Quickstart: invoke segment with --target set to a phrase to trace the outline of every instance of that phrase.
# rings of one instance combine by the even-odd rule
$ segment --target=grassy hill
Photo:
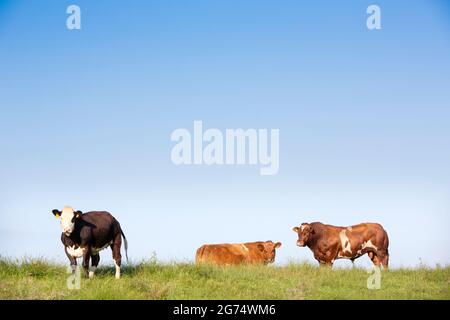
[[[395,269],[382,273],[381,290],[367,290],[367,280],[370,275],[363,269],[334,269],[320,268],[310,264],[293,264],[280,267],[276,266],[260,267],[251,266],[229,267],[196,266],[192,264],[184,263],[163,264],[153,261],[137,263],[123,267],[123,279],[115,280],[113,267],[102,267],[97,270],[96,277],[92,280],[81,278],[79,290],[68,290],[67,279],[71,274],[66,273],[67,266],[60,265],[42,260],[12,260],[2,258],[0,262],[0,299],[217,299],[221,300],[238,299],[450,299],[450,266],[433,268],[421,267],[413,269]]]

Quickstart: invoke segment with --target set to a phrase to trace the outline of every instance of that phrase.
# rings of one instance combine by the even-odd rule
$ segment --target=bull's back
[[[351,227],[352,229],[352,233],[360,234],[365,241],[371,241],[375,245],[380,248],[387,249],[389,245],[389,240],[388,235],[386,231],[382,225],[378,223],[363,223]]]
[[[380,236],[387,237],[387,233],[386,231],[381,224],[377,223],[363,223],[349,227],[351,228],[355,231],[357,232],[366,233],[371,235],[375,234],[379,234]]]

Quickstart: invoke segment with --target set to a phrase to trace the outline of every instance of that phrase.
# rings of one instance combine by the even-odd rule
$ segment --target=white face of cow
[[[293,231],[298,234],[298,236],[297,245],[301,247],[305,247],[312,236],[315,233],[313,228],[310,224],[306,223],[302,223],[299,227],[295,227],[294,226]]]
[[[55,209],[52,211],[55,216],[55,217],[60,218],[60,222],[62,231],[66,236],[68,236],[73,232],[75,225],[75,220],[81,216],[82,212],[80,211],[74,211],[72,207],[65,206],[62,211]]]

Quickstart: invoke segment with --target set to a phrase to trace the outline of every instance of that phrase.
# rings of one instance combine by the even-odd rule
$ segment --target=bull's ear
[[[78,218],[82,215],[82,211],[77,210],[79,211],[74,212],[75,217]]]
[[[276,249],[277,249],[281,247],[282,245],[282,243],[281,242],[277,242],[277,244],[276,242],[274,246],[275,248]]]
[[[294,227],[292,230],[296,233],[300,232],[299,231],[299,227]]]
[[[53,209],[52,212],[56,218],[59,218],[60,217],[62,212],[56,209]]]
[[[263,244],[259,243],[257,246],[257,247],[260,251],[264,252],[265,248]]]
[[[315,234],[315,231],[313,227],[310,227],[310,230],[311,234]]]

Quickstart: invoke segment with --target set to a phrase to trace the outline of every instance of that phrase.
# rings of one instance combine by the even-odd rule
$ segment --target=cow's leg
[[[389,255],[386,250],[379,250],[377,253],[378,258],[380,265],[382,265],[384,269],[388,270]]]
[[[74,274],[76,270],[77,266],[77,262],[76,258],[75,258],[71,256],[66,252],[66,254],[70,262],[70,266],[72,271],[72,274]]]
[[[70,266],[72,271],[72,274],[74,274],[76,270],[77,266],[77,262],[76,258],[70,255],[69,254],[67,250],[67,247],[64,247],[64,248],[66,255],[68,258],[70,262]]]
[[[389,260],[389,254],[387,254],[384,256],[383,263],[382,261],[384,269],[387,270],[388,270]]]
[[[328,268],[332,268],[333,264],[333,262],[331,261],[325,261],[321,260],[320,262],[319,260],[319,265],[322,269],[324,267]]]
[[[368,254],[369,257],[372,262],[373,262],[374,266],[379,267],[380,267],[380,260],[378,256],[379,255],[371,251],[369,251]]]
[[[89,272],[89,278],[93,278],[98,265],[100,260],[100,256],[98,253],[95,255],[91,255],[91,261],[92,259],[90,271]]]
[[[121,255],[120,251],[122,239],[121,238],[121,234],[119,233],[118,232],[113,241],[113,244],[111,245],[114,262],[116,271],[115,272],[115,279],[119,279],[121,275]]]
[[[89,277],[89,264],[91,255],[91,251],[89,245],[84,251],[83,256],[83,260],[82,264],[84,271],[86,277]]]
[[[353,259],[350,259],[352,263],[352,267],[354,270],[355,266],[355,263],[354,265],[355,258],[351,258]]]
[[[368,256],[370,257],[373,263],[376,267],[380,267],[381,262],[379,256],[378,258],[378,254],[376,254],[372,253],[372,254]]]

